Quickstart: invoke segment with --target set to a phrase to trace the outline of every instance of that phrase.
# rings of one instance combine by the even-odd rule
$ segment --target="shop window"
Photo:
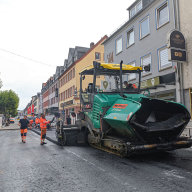
[[[147,16],[147,17],[143,19],[140,23],[140,39],[144,38],[145,37],[150,33],[149,20],[149,16]]]
[[[162,47],[164,48],[160,48],[158,51],[159,65],[159,70],[162,70],[168,68],[172,66],[172,64],[169,60],[168,62],[168,51],[167,47]]]
[[[131,30],[127,32],[127,47],[128,47],[134,44],[134,31],[132,28]]]
[[[156,10],[156,14],[157,28],[158,28],[169,22],[169,12],[168,7],[168,3],[167,1],[164,5],[157,9]]]
[[[118,53],[122,52],[122,37],[120,37],[120,38],[116,40],[116,54],[120,54]]]

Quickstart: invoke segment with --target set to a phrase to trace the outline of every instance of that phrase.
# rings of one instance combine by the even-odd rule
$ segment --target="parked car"
[[[10,120],[10,123],[14,123],[15,121],[15,119],[13,118],[8,119]]]

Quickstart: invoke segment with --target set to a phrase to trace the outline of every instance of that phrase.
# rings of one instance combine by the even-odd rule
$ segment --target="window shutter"
[[[167,48],[163,48],[165,49],[161,49],[159,53],[160,65],[160,69],[171,65],[171,62],[168,61],[168,52]]]
[[[151,64],[151,55],[147,55],[149,56],[143,57],[142,62],[143,60],[142,65],[144,66],[150,64]]]

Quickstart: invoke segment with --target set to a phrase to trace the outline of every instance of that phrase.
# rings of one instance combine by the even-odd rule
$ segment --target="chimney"
[[[90,44],[90,48],[92,48],[94,46],[94,42],[91,42]]]

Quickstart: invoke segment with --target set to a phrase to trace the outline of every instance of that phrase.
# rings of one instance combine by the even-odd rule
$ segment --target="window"
[[[169,67],[173,65],[172,64],[169,60],[168,62],[168,51],[167,47],[164,47],[158,50],[159,65],[159,70],[161,70]]]
[[[149,16],[148,16],[140,22],[140,39],[144,38],[146,36],[150,33],[149,26]]]
[[[72,78],[72,69],[70,72],[70,81]]]
[[[122,37],[116,40],[116,54],[119,54],[122,50]]]
[[[142,9],[142,1],[141,1],[135,5],[130,11],[130,19],[132,17],[138,12]]]
[[[142,1],[140,1],[136,6],[136,13],[140,11],[142,8]]]
[[[130,12],[130,18],[134,16],[136,13],[135,7],[131,9]]]
[[[73,68],[73,79],[75,76],[75,68]]]
[[[130,45],[134,44],[134,31],[132,28],[131,30],[127,32],[127,47],[132,46]]]
[[[75,95],[75,86],[73,86],[73,95]]]
[[[129,81],[135,79],[136,78],[136,74],[134,73],[128,75],[128,79]],[[136,66],[135,63],[136,62],[132,62],[127,65],[129,65]]]
[[[99,52],[95,52],[95,60],[100,60],[100,53]]]
[[[70,97],[72,97],[72,86],[70,89]]]
[[[156,17],[157,23],[157,28],[158,28],[169,22],[169,14],[168,7],[168,3],[167,1],[164,5],[157,9],[157,13],[156,11],[157,19]]]
[[[151,65],[151,54],[149,54],[147,55],[142,57],[141,60],[141,66],[145,66],[149,64]],[[148,74],[150,74],[150,72],[147,72],[143,71],[143,75]]]

